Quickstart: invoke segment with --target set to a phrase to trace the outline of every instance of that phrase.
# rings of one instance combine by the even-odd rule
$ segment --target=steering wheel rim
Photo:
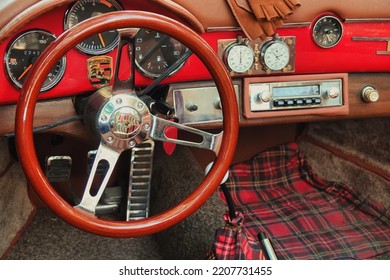
[[[236,147],[238,131],[238,107],[234,89],[231,79],[221,61],[210,46],[196,33],[191,29],[173,19],[157,14],[139,11],[122,11],[94,17],[82,22],[60,35],[45,51],[38,59],[34,65],[29,76],[25,82],[17,107],[15,121],[17,149],[22,167],[32,187],[45,205],[61,218],[76,227],[94,234],[110,237],[134,237],[152,234],[165,229],[181,221],[190,215],[206,202],[218,187],[230,165]],[[214,79],[219,92],[223,111],[223,131],[222,142],[216,159],[212,168],[201,183],[190,195],[177,205],[161,213],[142,220],[130,221],[112,221],[100,219],[79,211],[69,204],[58,194],[47,180],[40,166],[35,152],[33,136],[33,118],[36,104],[40,89],[47,75],[57,61],[78,43],[95,34],[107,30],[120,29],[129,27],[148,28],[165,33],[187,45],[201,60],[207,68]]]

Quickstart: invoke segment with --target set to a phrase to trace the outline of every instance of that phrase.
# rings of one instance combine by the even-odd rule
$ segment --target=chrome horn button
[[[145,103],[135,96],[123,94],[119,94],[113,96],[104,103],[97,116],[98,131],[99,131],[102,139],[106,145],[117,150],[125,150],[133,147],[143,142],[148,138],[151,125],[151,118],[149,110]]]
[[[131,107],[122,107],[117,110],[111,115],[110,124],[112,133],[117,137],[123,139],[128,139],[134,137],[139,131],[142,125],[142,117],[138,111]]]

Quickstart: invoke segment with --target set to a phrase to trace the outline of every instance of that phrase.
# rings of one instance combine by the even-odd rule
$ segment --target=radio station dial
[[[258,95],[258,99],[263,102],[266,103],[270,102],[272,99],[272,93],[269,91],[263,91],[265,92],[260,92]]]
[[[331,87],[328,92],[328,96],[333,99],[338,98],[340,94],[340,89],[336,87]]]

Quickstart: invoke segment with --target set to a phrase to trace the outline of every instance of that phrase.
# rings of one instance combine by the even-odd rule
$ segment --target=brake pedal
[[[46,176],[49,182],[53,183],[56,182],[69,182],[70,178],[72,165],[72,161],[71,157],[67,156],[51,156],[46,159]]]
[[[129,178],[129,184],[127,204],[126,219],[127,221],[132,220],[137,220],[149,217],[149,208],[151,184],[152,168],[153,163],[154,145],[154,141],[148,141],[132,149],[131,162]]]

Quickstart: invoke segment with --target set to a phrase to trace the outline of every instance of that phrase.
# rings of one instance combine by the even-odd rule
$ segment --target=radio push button
[[[282,107],[286,105],[286,104],[285,100],[274,100],[273,104],[275,108],[276,107]]]
[[[295,104],[294,100],[292,99],[288,99],[290,100],[286,100],[287,107],[288,106],[294,106]]]
[[[305,100],[304,98],[304,103],[307,105],[312,105],[313,104],[313,100],[310,98],[306,98]]]
[[[322,102],[321,98],[314,98],[314,103],[318,105],[322,103]]]
[[[302,99],[296,99],[296,104],[297,106],[301,106],[304,105],[304,100]]]

